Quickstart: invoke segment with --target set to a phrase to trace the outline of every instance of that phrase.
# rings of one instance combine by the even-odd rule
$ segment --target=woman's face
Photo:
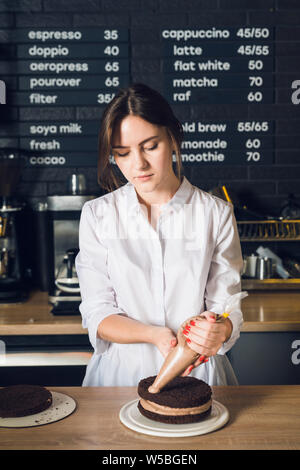
[[[165,127],[157,126],[152,124],[137,116],[131,115],[127,115],[120,123],[114,133],[112,140],[112,151],[117,165],[127,180],[132,183],[140,194],[167,189],[173,184],[176,177],[172,165],[172,153],[173,147],[169,136]]]

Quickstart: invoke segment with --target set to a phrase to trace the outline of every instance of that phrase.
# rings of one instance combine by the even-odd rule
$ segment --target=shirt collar
[[[189,199],[190,196],[193,191],[193,186],[184,175],[180,186],[176,192],[170,200],[166,203],[162,205],[162,212],[172,207],[173,210],[179,211],[182,207]],[[127,194],[128,205],[132,208],[140,209],[141,205],[138,199],[136,191],[134,186],[132,183],[128,182],[125,186]]]

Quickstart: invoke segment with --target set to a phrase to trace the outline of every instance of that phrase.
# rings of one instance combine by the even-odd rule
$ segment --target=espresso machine
[[[19,155],[17,151],[7,151],[0,151],[0,303],[23,302],[28,296],[28,287],[26,284],[26,280],[24,263],[26,247],[26,226],[24,212],[24,204],[17,202],[13,196],[14,191],[19,181],[22,169],[26,161],[25,157]]]
[[[79,305],[81,301],[80,288],[75,267],[75,259],[79,249],[79,226],[81,211],[85,202],[97,197],[93,195],[80,194],[85,192],[85,185],[76,189],[71,194],[48,196],[45,202],[40,204],[36,209],[36,218],[37,222],[36,231],[39,235],[37,246],[39,253],[38,257],[40,264],[40,289],[48,291],[48,298],[49,302],[52,306],[51,313],[54,315],[79,315]]]

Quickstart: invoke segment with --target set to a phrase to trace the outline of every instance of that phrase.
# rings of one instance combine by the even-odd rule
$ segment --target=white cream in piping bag
[[[203,320],[204,318],[199,315],[188,318],[182,325],[181,325],[177,333],[177,345],[170,352],[167,356],[154,382],[147,390],[151,393],[157,393],[168,383],[173,379],[183,373],[187,367],[194,363],[200,354],[190,348],[183,333],[185,328],[191,320]],[[239,304],[241,300],[249,294],[246,292],[240,292],[229,297],[225,303],[222,315],[216,315],[216,321],[221,321],[230,315],[231,312],[237,308],[239,308]]]

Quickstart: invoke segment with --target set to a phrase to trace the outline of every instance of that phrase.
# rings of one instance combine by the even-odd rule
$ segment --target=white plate
[[[122,407],[119,414],[120,421],[128,428],[137,432],[154,436],[169,437],[185,437],[205,434],[217,430],[226,424],[229,419],[229,413],[226,407],[215,400],[212,401],[212,407],[211,414],[201,421],[195,423],[181,424],[168,424],[155,421],[147,418],[140,413],[137,406],[139,399],[134,400],[129,402]]]
[[[0,418],[0,427],[10,427],[14,428],[21,427],[29,427],[38,426],[51,423],[62,419],[66,417],[72,413],[76,408],[76,403],[74,399],[64,394],[52,391],[51,390],[52,398],[52,402],[51,406],[47,409],[41,412],[31,415],[22,417],[6,418]]]

